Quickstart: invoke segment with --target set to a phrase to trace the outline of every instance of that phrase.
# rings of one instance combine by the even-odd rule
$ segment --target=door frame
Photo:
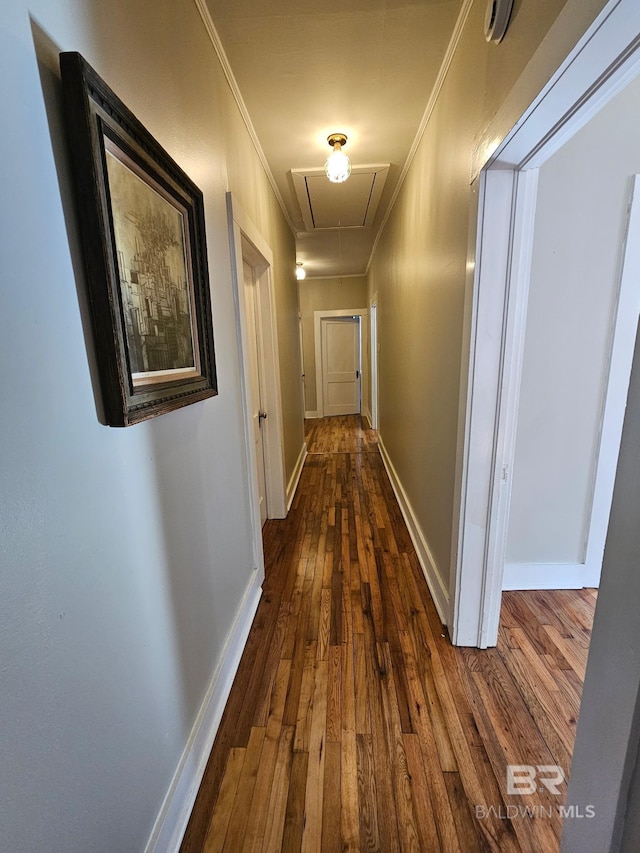
[[[362,374],[362,325],[360,317],[354,315],[342,318],[322,318],[320,322],[321,337],[323,404],[323,416],[351,414],[363,415]],[[327,397],[325,393],[325,384],[329,386],[330,382],[329,357],[329,325],[348,326],[354,337],[351,341],[356,351],[356,360],[357,364],[355,380],[348,380],[349,385],[355,382],[358,398],[358,407],[357,412],[327,412],[325,408]],[[352,404],[341,404],[332,408],[352,408]]]
[[[501,600],[518,403],[539,167],[640,72],[640,7],[635,0],[610,0],[533,103],[496,149],[494,141],[505,116],[499,112],[476,149],[471,185],[478,205],[476,228],[470,236],[468,272],[465,299],[464,350],[456,479],[456,513],[453,536],[449,623],[452,640],[456,645],[486,647],[496,644]]]
[[[361,416],[364,403],[364,395],[363,390],[365,386],[366,373],[364,361],[362,356],[363,342],[369,341],[368,328],[368,309],[343,309],[314,311],[314,336],[316,379],[316,406],[319,417],[324,417],[324,396],[322,366],[322,355],[321,324],[322,320],[339,317],[360,317],[360,362],[361,384]]]
[[[267,409],[264,364],[265,360],[262,324],[259,320],[262,316],[260,282],[261,256],[257,256],[256,249],[242,237],[242,244],[244,297],[245,317],[247,321],[247,354],[248,358],[250,395],[249,400],[251,408],[254,447],[256,455],[256,481],[258,488],[258,498],[260,504],[260,466],[262,461],[263,497],[264,505],[260,515],[261,526],[268,517],[268,505],[266,475],[266,449],[265,445],[266,431],[265,421],[260,418],[260,412]],[[253,358],[251,336],[252,329],[255,336],[256,375],[257,388],[251,375],[253,371]],[[258,419],[259,444],[256,438],[256,415]],[[248,286],[245,269],[251,275],[251,284]],[[246,293],[250,285],[252,293]],[[261,446],[262,460],[260,460],[260,447]],[[256,391],[258,399],[253,398]]]
[[[370,321],[369,325],[370,351],[370,398],[369,417],[370,425],[373,430],[377,430],[379,423],[378,368],[378,294],[377,292],[371,297],[370,308]]]
[[[606,390],[601,427],[601,445],[596,469],[590,527],[585,553],[584,586],[598,586],[599,584],[616,472],[634,348],[640,312],[640,174],[635,174],[629,207],[625,249],[623,255],[620,287],[610,357],[609,381]]]
[[[245,213],[231,192],[226,192],[233,289],[236,317],[236,335],[239,358],[245,445],[255,564],[264,576],[264,563],[257,480],[257,463],[253,441],[252,413],[247,334],[247,322],[244,295],[243,261],[247,262],[254,271],[256,287],[260,287],[259,352],[261,360],[264,403],[269,416],[263,423],[267,512],[267,518],[283,518],[287,515],[281,396],[275,296],[272,272],[273,253],[259,231]]]

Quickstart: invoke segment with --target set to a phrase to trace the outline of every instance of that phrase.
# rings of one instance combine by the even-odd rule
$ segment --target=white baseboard
[[[449,599],[448,591],[443,582],[430,548],[417,520],[414,511],[387,452],[381,437],[379,436],[378,443],[383,461],[399,504],[428,586],[443,625],[448,623]]]
[[[289,511],[293,502],[302,471],[307,455],[307,446],[304,442],[287,488],[287,512]]]
[[[520,590],[567,589],[579,589],[585,587],[585,563],[562,563],[558,564],[536,563],[505,563],[502,589],[506,591]]]
[[[317,419],[322,417],[321,413],[317,411],[305,411],[305,416],[304,414],[305,419]]]
[[[259,572],[254,570],[225,643],[220,660],[191,732],[189,738],[145,849],[145,853],[178,853],[224,710],[262,593]]]
[[[368,411],[362,413],[362,417],[366,420],[370,429],[372,428],[372,420],[371,413]]]

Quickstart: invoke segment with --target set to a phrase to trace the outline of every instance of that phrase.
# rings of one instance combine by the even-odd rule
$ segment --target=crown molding
[[[430,120],[456,51],[474,0],[465,0],[462,6],[429,99],[415,137],[404,164],[403,168],[376,235],[366,269],[366,275],[368,273],[380,239],[416,154]]]
[[[266,156],[260,143],[246,106],[215,26],[205,0],[193,0],[206,29],[242,118],[270,185],[280,206],[285,219],[295,237],[296,230],[292,222],[267,160]]]

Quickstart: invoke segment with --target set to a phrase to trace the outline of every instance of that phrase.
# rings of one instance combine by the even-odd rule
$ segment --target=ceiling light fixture
[[[325,164],[325,172],[330,181],[334,183],[341,183],[347,180],[351,172],[351,163],[348,156],[342,150],[342,146],[346,145],[347,139],[346,134],[338,133],[334,133],[329,136],[327,140],[329,144],[333,149]]]
[[[304,280],[306,276],[306,271],[304,270],[302,262],[296,262],[296,276],[297,280]]]

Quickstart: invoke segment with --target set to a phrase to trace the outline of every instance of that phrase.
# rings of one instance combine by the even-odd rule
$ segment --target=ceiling
[[[420,126],[461,5],[461,0],[248,0],[205,0],[217,33],[279,195],[296,234],[297,260],[303,263],[308,276],[364,275],[376,239]],[[323,165],[330,151],[326,136],[334,132],[346,133],[348,141],[344,149],[354,165],[351,177],[342,185],[331,184],[323,174]]]

